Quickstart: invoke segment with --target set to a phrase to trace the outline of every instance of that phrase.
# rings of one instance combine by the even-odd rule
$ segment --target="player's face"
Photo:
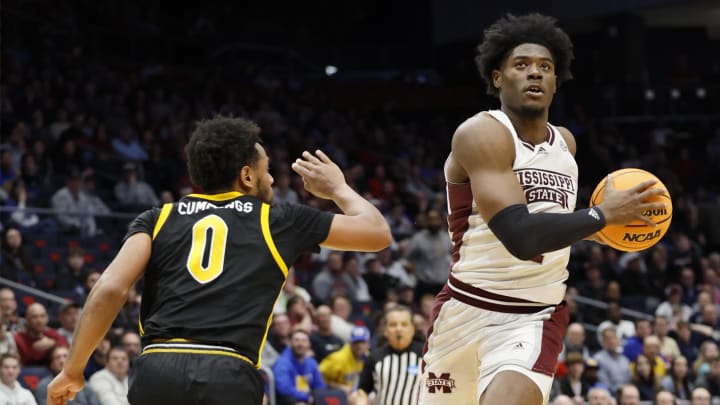
[[[502,64],[501,69],[493,71],[493,78],[495,85],[499,87],[501,101],[504,106],[525,115],[536,115],[544,113],[549,106],[556,90],[557,80],[553,58],[551,52],[545,47],[539,44],[525,43],[514,48]]]
[[[260,144],[256,143],[255,146],[260,156],[260,158],[255,167],[257,175],[256,185],[257,189],[257,196],[263,201],[267,203],[271,203],[273,198],[273,192],[272,185],[274,180],[272,176],[269,172],[269,159],[265,150]]]
[[[386,324],[384,334],[390,346],[396,350],[403,350],[409,346],[412,340],[415,331],[410,312],[406,311],[390,311],[386,317]]]

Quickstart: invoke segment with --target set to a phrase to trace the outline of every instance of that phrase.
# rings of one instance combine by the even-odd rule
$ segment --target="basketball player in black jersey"
[[[205,194],[190,194],[173,203],[141,213],[131,224],[119,252],[90,293],[74,338],[70,356],[63,370],[48,387],[48,404],[64,404],[83,387],[83,369],[90,355],[109,327],[125,300],[128,291],[143,275],[145,281],[139,324],[143,342],[143,354],[137,362],[128,397],[132,404],[260,404],[263,396],[263,380],[258,370],[275,302],[284,284],[289,267],[301,252],[316,249],[318,245],[338,250],[379,251],[391,243],[389,227],[379,211],[347,185],[340,169],[322,151],[306,152],[292,164],[292,169],[302,177],[306,190],[318,197],[332,200],[345,214],[335,214],[300,205],[287,204],[271,205],[273,179],[268,170],[268,157],[260,142],[259,127],[244,119],[219,117],[199,122],[186,147],[190,178]]]

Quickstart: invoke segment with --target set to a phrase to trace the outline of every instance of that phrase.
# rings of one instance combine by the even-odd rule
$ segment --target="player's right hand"
[[[47,405],[65,405],[68,400],[74,399],[76,395],[84,386],[84,378],[82,374],[78,376],[71,376],[63,370],[52,380],[48,386],[47,399]]]
[[[317,149],[314,155],[307,151],[303,151],[302,158],[297,159],[291,166],[294,171],[302,177],[305,189],[312,194],[318,197],[326,199],[332,199],[333,195],[345,184],[345,179],[343,174],[339,167],[324,153]]]
[[[657,210],[667,208],[665,203],[647,201],[651,197],[667,193],[667,190],[660,188],[650,188],[658,182],[655,180],[646,180],[630,188],[622,190],[616,190],[612,177],[609,175],[606,181],[606,186],[602,201],[598,206],[603,214],[607,225],[624,225],[636,220],[641,221],[652,226],[656,225],[642,214],[649,210]]]

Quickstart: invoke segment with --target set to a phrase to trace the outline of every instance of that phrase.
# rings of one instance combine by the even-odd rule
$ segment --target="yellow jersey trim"
[[[228,352],[220,350],[212,350],[192,349],[170,348],[153,348],[142,351],[142,355],[157,353],[176,353],[214,355],[223,355],[240,359],[247,362],[255,367],[259,368],[259,365],[257,366],[247,357],[237,353]]]
[[[275,308],[286,283],[285,281],[284,281],[278,294],[274,302],[273,306],[273,310],[270,315],[267,322],[265,331],[258,353],[258,363],[257,367],[260,368],[262,364],[262,353],[265,345],[267,341],[267,337],[272,321],[274,312],[274,308]]]
[[[172,203],[165,203],[162,208],[157,221],[153,230],[152,240],[154,240],[162,227],[166,221],[172,209],[173,205]]]
[[[142,322],[140,318],[140,315],[138,315],[138,323],[140,337],[144,335],[144,329],[142,325]]]
[[[195,193],[187,195],[189,197],[200,198],[208,200],[216,201],[220,201],[227,200],[239,197],[244,194],[236,191],[231,191],[223,193],[215,194],[207,194]]]
[[[264,239],[271,253],[277,264],[280,268],[284,276],[287,277],[288,273],[288,267],[281,256],[272,238],[269,226],[269,217],[270,205],[266,203],[263,203],[261,209],[261,227]]]

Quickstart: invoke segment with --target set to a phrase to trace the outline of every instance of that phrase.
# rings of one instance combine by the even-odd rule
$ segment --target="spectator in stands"
[[[669,335],[673,337],[678,345],[681,354],[687,358],[688,364],[693,364],[698,357],[700,344],[702,343],[703,337],[695,331],[692,331],[690,324],[686,322],[678,322],[676,325],[675,330],[670,330]]]
[[[276,314],[285,313],[287,309],[287,303],[288,299],[296,295],[301,297],[305,302],[310,303],[311,301],[311,296],[307,290],[301,286],[297,285],[294,267],[291,266],[288,271],[285,283],[276,302],[274,312]]]
[[[79,247],[75,247],[69,249],[65,263],[60,266],[57,271],[55,283],[55,290],[60,291],[77,291],[78,294],[82,294],[82,290],[88,274],[90,270],[85,264],[85,253],[83,249]]]
[[[22,284],[33,286],[35,285],[33,263],[30,255],[26,253],[22,241],[22,235],[19,229],[15,227],[8,227],[4,229],[2,237],[2,260],[0,266],[0,276]]]
[[[353,328],[351,335],[350,343],[346,344],[340,349],[330,354],[320,362],[319,368],[325,382],[328,387],[342,390],[346,394],[350,405],[355,404],[355,397],[354,390],[357,385],[360,373],[362,371],[364,362],[369,350],[370,334],[368,328],[361,326]]]
[[[584,369],[584,358],[581,352],[569,352],[565,359],[565,364],[569,372],[559,380],[556,380],[557,387],[557,391],[572,398],[576,404],[583,404],[588,391],[590,387],[581,379]]]
[[[619,263],[621,267],[621,273],[619,279],[622,291],[623,297],[645,297],[653,293],[652,288],[646,274],[647,269],[642,255],[636,252],[629,252],[624,254],[619,258]]]
[[[20,360],[17,354],[7,353],[0,355],[0,403],[4,404],[31,405],[35,405],[36,401],[31,391],[21,386],[17,379],[21,371],[21,367]]]
[[[273,202],[277,204],[286,202],[291,203],[299,203],[300,201],[298,194],[291,186],[291,179],[290,174],[286,169],[275,176],[275,181],[273,185],[274,195]]]
[[[80,310],[80,306],[72,300],[60,307],[58,314],[58,319],[60,326],[57,330],[66,340],[70,345],[72,342],[73,335],[79,319]]]
[[[691,393],[695,386],[689,367],[687,359],[683,355],[673,358],[669,371],[666,376],[661,380],[661,385],[662,389],[669,391],[678,399],[689,400],[691,396]]]
[[[587,396],[587,405],[611,405],[613,402],[609,391],[604,387],[594,387],[589,389]]]
[[[76,171],[72,171],[66,178],[66,185],[58,190],[52,195],[51,200],[52,208],[57,211],[56,219],[59,225],[60,230],[68,234],[90,237],[98,233],[97,225],[93,214],[93,206],[92,202],[85,192],[81,189],[82,183],[82,174]]]
[[[273,366],[273,372],[275,377],[277,405],[285,405],[308,404],[312,403],[312,390],[325,388],[325,384],[315,359],[308,356],[310,349],[310,341],[308,332],[298,329],[292,332],[290,339],[290,346],[282,352]]]
[[[629,383],[621,386],[618,392],[618,405],[639,405],[640,397],[640,393],[637,387],[631,383]]]
[[[46,405],[47,395],[47,386],[52,380],[63,368],[69,354],[69,349],[61,346],[56,346],[51,353],[51,361],[49,367],[51,375],[47,376],[40,380],[35,390],[35,395],[38,405]],[[90,387],[87,384],[83,389],[78,392],[73,400],[67,403],[71,405],[101,405]]]
[[[710,366],[710,362],[715,358],[720,356],[720,352],[717,343],[711,340],[704,340],[700,346],[698,357],[693,364],[693,374],[697,381],[702,379],[707,372],[709,372]]]
[[[710,393],[712,397],[720,397],[720,357],[716,357],[712,359],[711,358],[708,372],[703,376],[698,378],[696,382],[696,386],[701,386],[707,389]]]
[[[646,337],[652,333],[652,329],[650,320],[641,318],[636,320],[635,325],[635,335],[629,338],[625,344],[623,349],[623,353],[631,362],[634,361],[638,354],[643,351],[643,343]]]
[[[710,393],[706,388],[702,387],[696,387],[692,392],[691,405],[711,405],[711,397]]]
[[[93,390],[101,405],[130,405],[127,398],[128,390],[128,379],[129,363],[127,354],[121,347],[113,347],[109,351],[105,368],[102,369],[93,374],[88,381],[89,387]]]
[[[560,394],[555,397],[552,403],[552,405],[576,405],[574,401],[569,396],[562,394]]]
[[[708,304],[714,304],[711,294],[707,290],[703,290],[699,292],[698,297],[696,301],[692,307],[692,314],[690,317],[690,323],[702,323],[702,317],[703,307]]]
[[[349,298],[343,295],[336,295],[331,298],[330,307],[332,311],[331,320],[331,327],[333,334],[341,338],[345,342],[349,342],[352,329],[354,325],[349,320],[350,316],[352,313],[352,304]]]
[[[372,299],[369,292],[369,288],[362,276],[360,270],[359,260],[355,252],[349,252],[344,256],[343,267],[343,272],[348,275],[351,282],[351,288],[354,293],[353,298],[356,303],[363,303],[370,302]]]
[[[661,390],[656,393],[655,401],[654,405],[675,405],[675,396],[670,392],[665,390]]]
[[[5,287],[0,288],[0,310],[2,313],[2,318],[9,332],[15,332],[24,330],[25,326],[25,319],[19,316],[17,312],[18,303],[13,290]]]
[[[631,380],[632,384],[636,386],[639,392],[641,401],[650,401],[654,400],[656,392],[659,387],[659,380],[658,376],[655,372],[653,367],[652,360],[642,353],[638,354],[634,363]]]
[[[312,282],[312,296],[320,303],[329,303],[330,298],[334,295],[341,294],[347,294],[351,297],[355,297],[352,290],[353,282],[349,275],[344,272],[343,263],[343,252],[331,251],[328,254],[324,268],[315,276]]]
[[[14,337],[22,364],[26,366],[49,366],[51,349],[56,346],[60,346],[69,347],[68,343],[62,335],[55,329],[48,327],[49,318],[45,307],[39,303],[34,303],[27,307],[26,316],[26,327],[24,331],[16,333]]]
[[[270,330],[268,336],[267,341],[278,354],[283,352],[289,344],[292,327],[288,315],[284,313],[282,314],[276,314],[272,319]]]
[[[624,384],[629,383],[631,378],[630,367],[630,361],[623,354],[618,351],[619,345],[616,328],[609,326],[601,331],[601,345],[603,349],[595,354],[594,358],[598,363],[599,367],[598,376],[599,380],[613,392],[615,392]]]
[[[680,285],[682,289],[682,296],[681,300],[683,304],[691,307],[698,300],[699,290],[696,282],[698,278],[693,267],[685,266],[680,269]]]
[[[655,336],[657,336],[660,341],[660,354],[669,362],[681,354],[677,343],[674,338],[668,335],[669,331],[669,321],[664,317],[656,317],[653,321],[653,331]]]
[[[286,314],[288,317],[292,329],[302,329],[308,331],[312,330],[312,321],[311,312],[312,308],[310,302],[305,301],[301,296],[297,295],[292,297],[287,301],[286,308]]]
[[[312,350],[317,361],[321,362],[327,355],[340,349],[344,343],[341,338],[333,334],[331,324],[332,311],[328,305],[320,305],[315,312],[315,323],[317,327],[310,335]]]
[[[563,349],[560,354],[560,361],[564,360],[568,354],[573,352],[580,353],[585,358],[589,358],[590,354],[589,350],[585,344],[585,330],[583,325],[577,321],[568,326],[564,340]]]
[[[148,159],[148,153],[142,146],[137,139],[132,128],[128,125],[125,125],[120,131],[119,136],[113,138],[112,143],[113,151],[123,160],[135,162],[144,161]]]
[[[13,334],[8,331],[8,327],[4,320],[2,313],[0,311],[0,354],[11,353],[17,354],[17,349]]]
[[[142,350],[141,339],[139,334],[133,331],[125,331],[122,335],[120,339],[121,346],[128,356],[130,370],[130,374],[132,374],[134,364],[140,356]]]
[[[450,267],[452,244],[448,233],[442,230],[445,223],[444,217],[438,209],[428,209],[426,213],[427,221],[426,228],[413,235],[410,240],[404,257],[408,266],[418,279],[415,288],[415,296],[419,297],[426,293],[437,294],[447,281]]]
[[[159,200],[155,192],[149,184],[139,179],[136,166],[132,163],[126,163],[123,167],[123,172],[122,179],[115,184],[114,191],[114,195],[119,204],[119,208],[126,211],[138,211],[147,209],[158,204]]]
[[[682,302],[682,287],[678,284],[670,284],[665,290],[666,301],[661,302],[655,310],[655,317],[663,317],[672,323],[676,323],[680,321],[688,322],[692,314],[692,308]]]
[[[609,326],[613,326],[616,330],[620,346],[624,347],[627,343],[636,333],[636,328],[633,322],[622,318],[621,308],[618,302],[614,301],[609,301],[607,305],[607,319],[598,325],[598,341],[601,341],[600,331]],[[610,282],[608,286],[618,283]],[[649,327],[648,329],[648,335],[649,333]]]

